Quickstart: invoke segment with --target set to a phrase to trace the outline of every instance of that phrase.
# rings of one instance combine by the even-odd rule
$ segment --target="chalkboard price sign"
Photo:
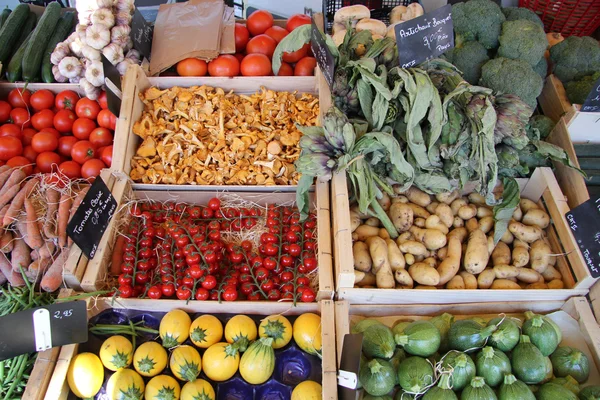
[[[117,207],[117,203],[110,191],[99,175],[95,180],[75,214],[67,226],[67,233],[88,257],[91,260],[94,256],[98,245],[105,231],[107,226],[115,212]]]
[[[600,78],[595,83],[592,90],[588,96],[581,109],[582,112],[600,112]]]
[[[140,52],[142,56],[149,60],[150,60],[153,36],[153,31],[154,27],[151,23],[147,22],[139,10],[136,9],[132,19],[132,23],[130,36],[133,42],[133,47]]]
[[[591,199],[573,209],[565,214],[566,219],[575,238],[592,277],[596,278],[600,277],[600,198],[596,199]]]
[[[332,88],[334,78],[335,64],[335,60],[326,43],[325,36],[318,28],[315,23],[314,19],[312,20],[311,37],[311,47],[320,69],[324,77],[330,88]]]
[[[454,47],[454,39],[453,26],[451,12],[451,5],[447,5],[422,16],[396,25],[395,29],[400,65],[403,68],[409,68],[414,67],[428,59],[436,57],[450,50]]]

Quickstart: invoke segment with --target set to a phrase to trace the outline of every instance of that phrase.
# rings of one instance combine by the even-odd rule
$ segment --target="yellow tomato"
[[[116,371],[119,369],[128,367],[131,364],[133,356],[133,345],[128,339],[120,335],[115,335],[105,340],[102,345],[99,354],[102,364],[108,369],[112,371]]]
[[[310,354],[316,355],[321,352],[322,347],[321,328],[321,317],[312,313],[306,313],[299,316],[295,321],[293,327],[293,336],[296,343],[302,350]]]
[[[322,400],[322,387],[320,384],[313,381],[304,381],[297,385],[294,389],[292,393],[291,400]]]
[[[202,362],[202,368],[207,377],[212,380],[218,382],[224,381],[231,378],[237,371],[239,366],[240,356],[238,350],[230,344],[221,342],[213,345],[207,349],[203,355]]]
[[[87,398],[94,397],[102,387],[104,376],[104,368],[100,359],[94,353],[80,353],[73,358],[69,366],[67,377],[68,384],[72,392],[79,398]]]
[[[223,327],[219,319],[212,315],[206,314],[195,319],[191,325],[189,335],[192,341],[197,347],[205,349],[218,342],[222,339],[223,333]]]
[[[237,343],[240,352],[244,352],[250,343],[257,339],[257,330],[256,323],[249,317],[245,315],[236,315],[228,321],[225,327],[225,338],[228,343]]]
[[[215,400],[216,396],[213,388],[210,383],[202,379],[198,379],[192,382],[188,382],[182,387],[180,400]]]
[[[259,337],[269,337],[273,339],[272,347],[275,349],[281,348],[287,345],[292,339],[292,326],[287,318],[281,315],[271,315],[262,320],[259,326]]]
[[[180,397],[180,386],[176,379],[167,375],[159,375],[152,378],[148,383],[146,387],[144,396],[145,400],[165,400],[163,399],[178,400]]]
[[[147,377],[152,377],[161,373],[167,365],[167,352],[163,346],[155,342],[146,342],[138,347],[134,354],[133,365],[136,371],[141,375]]]

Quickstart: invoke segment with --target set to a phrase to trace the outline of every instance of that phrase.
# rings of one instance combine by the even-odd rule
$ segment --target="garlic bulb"
[[[110,43],[110,30],[106,26],[101,24],[89,26],[86,30],[86,43],[94,49],[101,50]]]
[[[116,15],[116,25],[119,26],[128,26],[131,24],[132,18],[131,14],[126,10],[122,11],[118,11]]]
[[[134,10],[134,0],[116,0],[116,2],[115,6],[118,11],[126,11],[130,13]]]
[[[101,89],[92,85],[86,78],[82,78],[78,81],[80,86],[84,91],[87,97],[92,100],[96,100],[98,97],[101,91]]]
[[[80,76],[82,71],[82,66],[79,60],[75,57],[69,56],[62,59],[58,65],[60,73],[65,77],[71,79]]]
[[[69,83],[75,84],[79,83],[81,79],[84,79],[80,76],[76,76],[78,77],[69,78]]]
[[[107,8],[100,8],[92,14],[91,19],[93,25],[97,25],[102,24],[108,28],[112,28],[115,23],[115,18],[113,14],[111,9]]]
[[[111,43],[102,50],[102,52],[107,59],[114,65],[118,64],[119,62],[123,61],[124,57],[123,48],[114,43]]]
[[[80,39],[80,37],[78,33],[76,32],[72,32],[62,43],[69,45],[77,39]]]
[[[85,41],[85,38],[87,26],[82,24],[79,24],[76,26],[75,33],[77,33],[79,37],[82,41]]]
[[[99,61],[95,61],[90,64],[86,69],[85,73],[85,77],[93,86],[99,87],[104,84],[104,76],[102,63]]]
[[[59,68],[57,65],[53,65],[52,67],[52,71],[55,81],[59,83],[64,83],[68,81],[68,79],[61,74],[60,73]]]
[[[131,30],[130,26],[123,25],[114,26],[111,30],[111,43],[115,43],[120,47],[125,47],[128,41]]]
[[[100,8],[112,8],[114,5],[114,1],[112,0],[97,0],[96,3],[99,9]]]
[[[124,59],[124,60],[119,63],[118,63],[116,67],[119,72],[121,75],[125,75],[126,72],[129,65],[133,65],[134,63],[131,59],[127,58]]]
[[[84,45],[84,43],[77,37],[74,41],[70,43],[69,47],[71,51],[74,55],[78,57],[82,57],[83,56],[82,49]]]
[[[89,12],[79,13],[78,14],[78,20],[80,24],[87,26],[91,25],[91,16],[93,12],[94,11],[87,11]]]
[[[101,53],[100,51],[95,49],[88,45],[83,45],[82,48],[82,56],[92,61],[97,61],[101,60]]]
[[[125,59],[130,59],[133,63],[138,64],[141,60],[141,55],[138,50],[132,49],[128,51],[125,57],[127,58]]]
[[[131,38],[129,36],[127,43],[124,48],[124,52],[126,52],[130,51],[133,47],[133,42]]]
[[[70,50],[69,46],[64,44],[65,43],[59,43],[54,50],[51,55],[51,60],[52,64],[57,65],[59,64],[59,62],[70,54]]]

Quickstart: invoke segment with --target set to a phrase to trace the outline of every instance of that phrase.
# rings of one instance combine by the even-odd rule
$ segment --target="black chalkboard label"
[[[579,247],[589,271],[594,278],[600,277],[600,198],[589,200],[576,207],[565,214],[566,219]]]
[[[117,203],[110,191],[99,175],[95,180],[75,214],[67,226],[67,233],[86,255],[91,260],[94,256],[98,245],[105,231],[107,226],[115,212],[117,207]]]
[[[73,301],[54,304],[44,307],[40,307],[8,315],[0,318],[0,361],[12,358],[22,354],[46,350],[53,347],[86,342],[88,338],[88,327],[86,301]]]
[[[600,78],[595,83],[592,90],[584,103],[581,108],[581,112],[600,112]]]
[[[332,88],[335,68],[335,60],[328,47],[326,41],[324,34],[319,30],[313,18],[311,28],[311,47],[320,69],[324,77],[330,88]]]
[[[140,52],[142,56],[149,60],[150,60],[154,26],[145,19],[139,10],[136,9],[132,18],[132,22],[130,36],[133,42],[133,47]]]
[[[338,392],[341,400],[356,400],[356,390],[362,350],[363,334],[359,333],[360,334],[348,334],[344,335],[340,366],[338,373]]]
[[[120,115],[120,111],[122,100],[121,75],[114,65],[101,53],[101,58],[105,79],[107,102],[108,109],[118,118]]]
[[[400,65],[403,68],[407,68],[414,67],[428,59],[436,57],[448,51],[454,47],[454,39],[453,26],[451,12],[451,5],[447,5],[421,16],[413,19],[396,25],[395,29]]]

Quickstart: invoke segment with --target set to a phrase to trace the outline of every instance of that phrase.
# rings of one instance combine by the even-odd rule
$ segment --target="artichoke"
[[[336,163],[335,159],[330,158],[329,155],[321,153],[303,153],[295,163],[296,170],[304,175],[318,177],[320,180],[325,181],[331,179]]]
[[[355,114],[359,112],[360,106],[357,89],[349,84],[347,70],[343,68],[340,68],[335,71],[334,83],[333,84],[332,93],[334,97],[335,106],[345,114]]]
[[[515,138],[526,137],[526,128],[533,111],[528,105],[515,95],[506,94],[494,97],[493,103],[497,114],[497,120],[494,132],[494,140],[495,144],[502,142],[504,138],[510,137]],[[524,145],[514,147],[518,149],[523,148],[527,143],[526,141]],[[521,142],[518,139],[519,145]]]

